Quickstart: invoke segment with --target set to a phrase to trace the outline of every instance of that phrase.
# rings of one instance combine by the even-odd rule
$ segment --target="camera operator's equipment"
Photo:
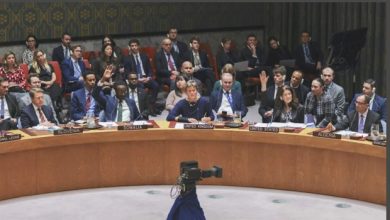
[[[215,166],[209,169],[201,170],[198,166],[198,161],[182,161],[180,164],[180,174],[175,185],[172,186],[171,191],[171,197],[176,199],[168,215],[167,220],[193,219],[197,219],[201,220],[205,219],[205,217],[196,194],[196,181],[200,181],[204,178],[213,177],[222,178],[222,168]],[[180,192],[180,195],[177,193]]]

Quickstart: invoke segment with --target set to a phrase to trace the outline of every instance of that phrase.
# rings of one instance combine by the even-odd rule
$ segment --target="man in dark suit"
[[[141,120],[142,116],[139,112],[135,102],[127,96],[127,84],[122,81],[118,81],[114,83],[115,96],[107,95],[103,94],[102,88],[103,82],[109,80],[111,76],[111,72],[109,70],[105,70],[104,74],[99,82],[97,87],[93,91],[93,96],[98,103],[104,108],[104,119],[107,121],[124,122],[128,121]]]
[[[131,39],[129,42],[130,52],[129,56],[124,57],[124,64],[125,70],[127,74],[132,72],[137,74],[137,82],[142,88],[145,87],[151,90],[151,96],[149,106],[150,104],[150,114],[155,116],[161,112],[157,111],[156,104],[158,93],[160,88],[158,83],[153,79],[153,75],[151,66],[149,58],[146,54],[139,52],[139,43],[138,39]]]
[[[233,75],[230,73],[222,73],[221,79],[222,83],[222,88],[219,90],[212,93],[210,97],[210,101],[211,107],[217,114],[222,116],[225,120],[229,120],[233,118],[235,111],[241,111],[241,117],[244,117],[247,113],[248,110],[244,103],[244,99],[241,93],[237,91],[234,91],[231,89],[233,84]],[[224,111],[227,114],[223,114]]]
[[[310,91],[309,88],[302,84],[303,80],[303,75],[302,71],[298,70],[296,70],[292,73],[291,80],[285,84],[289,85],[293,89],[298,99],[300,104],[304,105],[307,95],[309,92]]]
[[[67,93],[75,91],[84,87],[83,78],[83,74],[85,73],[86,69],[84,63],[82,59],[82,50],[80,45],[77,45],[72,47],[72,53],[70,58],[66,59],[61,63],[61,67],[63,78],[63,84],[65,93]]]
[[[319,45],[315,42],[311,41],[311,37],[309,32],[303,31],[300,38],[301,42],[295,49],[294,55],[296,68],[300,70],[304,73],[304,84],[309,87],[311,86],[311,81],[320,75],[320,71],[322,67],[323,59],[323,54],[321,50]]]
[[[355,101],[357,97],[363,94],[368,96],[369,97],[370,97],[369,109],[379,114],[380,115],[380,119],[385,121],[386,123],[387,121],[387,99],[383,97],[382,97],[375,93],[376,88],[375,84],[375,80],[371,79],[368,79],[364,81],[362,89],[362,93],[356,94],[355,95],[350,105],[349,104],[348,112],[351,112],[355,110]]]
[[[261,103],[258,111],[259,113],[262,117],[262,122],[267,123],[272,122],[273,118],[273,113],[275,101],[276,98],[279,90],[282,89],[283,85],[285,85],[286,70],[284,66],[278,66],[273,69],[273,76],[274,82],[275,84],[267,88],[267,83],[269,78],[270,77],[266,75],[265,71],[262,71],[260,75],[261,89]]]
[[[164,84],[169,86],[171,90],[174,88],[176,76],[178,76],[180,72],[179,71],[181,64],[180,59],[179,61],[179,56],[175,51],[171,51],[172,45],[172,41],[168,38],[166,38],[162,40],[161,45],[161,49],[156,55],[156,72],[157,70],[156,77],[157,81],[161,84]]]
[[[138,82],[137,74],[135,72],[131,72],[128,76],[128,80],[126,81],[128,86],[128,97],[133,100],[136,104],[138,110],[144,119],[148,119],[149,115],[156,116],[156,114],[152,112],[150,103],[148,101],[148,97],[142,86],[143,85]]]
[[[71,39],[71,35],[68,33],[64,32],[62,35],[61,40],[62,41],[61,45],[53,49],[52,56],[52,60],[54,61],[58,61],[59,64],[61,64],[64,59],[70,58],[71,52],[71,45],[70,47]]]
[[[206,52],[200,50],[200,39],[197,37],[192,37],[190,40],[190,45],[191,49],[190,50],[186,52],[184,60],[186,61],[190,61],[191,62],[193,67],[194,67],[194,77],[200,80],[206,87],[205,96],[209,96],[213,88],[214,82],[215,82],[215,78],[214,73],[209,63],[208,57],[206,53]]]
[[[21,113],[20,121],[23,128],[27,128],[32,127],[38,125],[51,126],[57,123],[54,117],[54,115],[50,107],[45,105],[44,104],[44,94],[42,89],[38,88],[32,88],[29,93],[32,101],[32,103],[24,108]]]
[[[96,76],[94,72],[92,71],[88,71],[83,75],[84,81],[84,88],[82,89],[77,90],[72,93],[70,108],[70,112],[71,118],[72,119],[76,121],[77,120],[83,119],[87,114],[88,113],[93,113],[95,117],[98,117],[99,115],[100,108],[98,103],[96,102],[94,97],[92,96],[92,92],[95,87],[96,83]]]
[[[345,129],[349,127],[349,130],[361,133],[370,133],[371,128],[372,124],[380,124],[380,116],[376,112],[369,110],[370,97],[364,95],[360,95],[356,97],[355,104],[356,110],[349,112],[346,117],[343,118],[343,120],[337,122],[334,126],[330,123],[327,127],[333,131],[336,130],[341,130]]]
[[[17,101],[15,97],[11,95],[8,94],[9,83],[7,79],[0,77],[0,130],[8,130],[17,129],[17,119],[20,115],[20,113]]]
[[[177,36],[178,32],[177,28],[173,27],[168,30],[167,36],[171,41],[172,42],[172,46],[171,50],[177,52],[175,53],[179,54],[180,62],[183,62],[184,56],[188,49],[187,45],[183,42],[177,40]]]

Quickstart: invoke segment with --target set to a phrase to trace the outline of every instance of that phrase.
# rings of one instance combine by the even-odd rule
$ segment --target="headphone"
[[[169,34],[167,34],[166,35],[169,39]]]
[[[189,45],[192,49],[192,43],[190,41]]]
[[[283,75],[282,78],[284,82],[286,78],[286,75]]]
[[[222,42],[221,41],[221,46],[224,47],[224,43]]]

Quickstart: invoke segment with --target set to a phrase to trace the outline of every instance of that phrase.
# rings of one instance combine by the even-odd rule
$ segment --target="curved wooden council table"
[[[58,136],[28,137],[18,141],[0,143],[0,200],[29,195],[88,188],[136,185],[174,184],[179,173],[179,163],[184,160],[198,160],[200,168],[208,168],[216,164],[223,168],[223,178],[208,178],[198,183],[201,184],[257,187],[315,193],[355,199],[385,205],[386,184],[386,149],[373,145],[367,141],[337,140],[307,136],[307,129],[300,134],[280,133],[262,133],[236,129],[206,130],[182,130],[160,128],[134,131],[90,131],[80,134]]]

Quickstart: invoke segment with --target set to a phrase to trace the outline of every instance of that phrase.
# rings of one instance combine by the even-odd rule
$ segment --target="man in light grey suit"
[[[31,97],[30,97],[29,93],[24,93],[22,94],[24,95],[17,99],[18,105],[20,110],[21,110],[32,103]],[[41,81],[39,78],[38,74],[34,74],[34,73],[29,75],[28,81],[30,84],[32,89],[33,88],[41,88]],[[54,118],[58,125],[58,120],[50,97],[47,93],[43,95],[44,99],[44,105],[49,106],[53,112]]]
[[[340,86],[334,82],[333,81],[335,76],[334,75],[334,71],[331,67],[327,67],[322,70],[321,78],[324,80],[325,86],[325,90],[332,98],[335,104],[335,112],[336,116],[340,119],[342,118],[344,114],[345,102],[345,95],[343,87]]]

